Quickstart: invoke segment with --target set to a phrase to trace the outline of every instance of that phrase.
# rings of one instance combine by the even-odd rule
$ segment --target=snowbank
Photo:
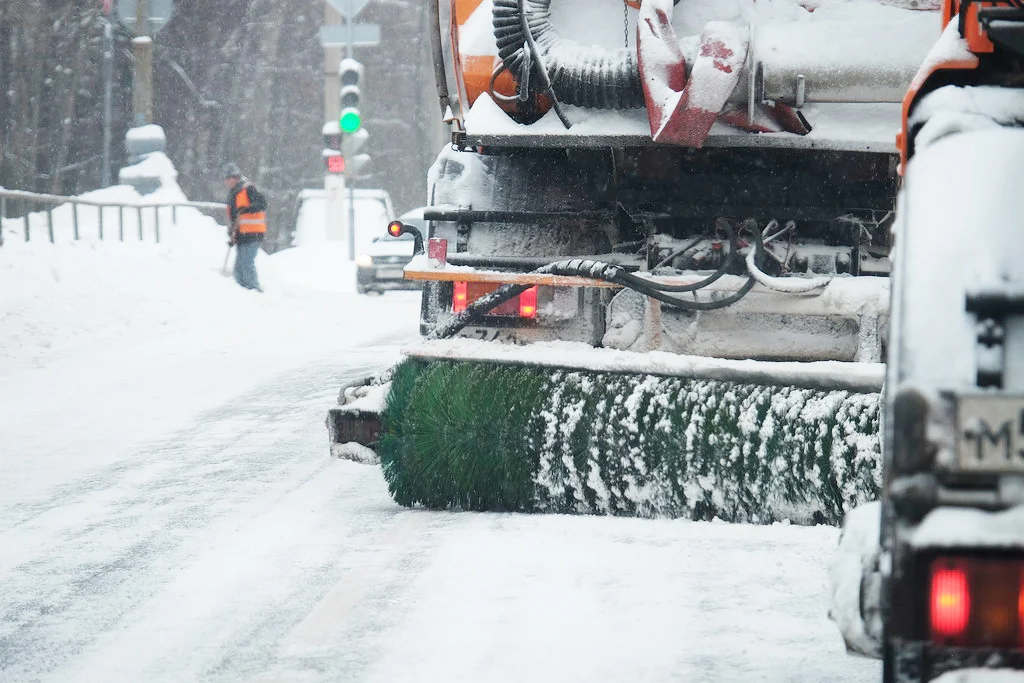
[[[829,616],[836,624],[843,636],[849,651],[880,659],[882,655],[882,625],[879,604],[866,599],[862,595],[864,578],[879,576],[877,566],[881,550],[879,543],[881,512],[881,504],[876,501],[855,508],[846,515],[839,545],[829,563],[829,573],[832,595]],[[868,584],[879,586],[877,580]]]
[[[125,335],[164,330],[168,334],[184,334],[183,330],[242,330],[287,311],[304,308],[313,317],[322,314],[325,298],[311,299],[317,292],[342,293],[355,290],[355,276],[351,266],[336,257],[332,245],[310,245],[301,250],[287,251],[272,257],[261,252],[256,263],[265,295],[242,290],[232,279],[234,250],[229,251],[225,226],[194,208],[143,208],[141,214],[134,207],[145,204],[188,201],[177,182],[174,166],[164,154],[154,153],[139,165],[159,174],[161,188],[143,197],[130,186],[114,186],[82,195],[82,199],[123,205],[129,208],[103,207],[101,239],[100,207],[78,206],[78,240],[74,239],[74,209],[67,203],[52,211],[54,243],[48,241],[48,221],[45,213],[30,214],[28,242],[23,218],[3,220],[4,247],[0,247],[0,291],[4,291],[4,304],[0,312],[0,373],[26,366],[38,366],[69,350]],[[119,213],[123,218],[123,235],[119,223]]]
[[[1024,683],[1024,672],[1005,669],[965,669],[947,673],[935,679],[932,683]]]
[[[141,179],[160,178],[165,188],[168,181],[176,181],[177,172],[169,158],[163,152],[151,152],[139,163],[120,170],[119,177],[122,182]]]
[[[284,250],[266,258],[263,262],[269,265],[282,286],[329,293],[353,293],[356,288],[356,268],[353,262],[349,260],[347,247],[341,242],[324,242],[299,246]]]

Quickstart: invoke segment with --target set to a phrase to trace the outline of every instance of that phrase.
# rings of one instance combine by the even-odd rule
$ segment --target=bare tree
[[[94,188],[99,184],[102,146],[102,119],[101,82],[103,22],[98,3],[82,0],[58,3],[41,0],[10,0],[0,4],[0,185],[24,189],[72,193]],[[129,118],[123,96],[117,103],[114,126],[120,138],[127,129]],[[122,58],[120,68],[115,75],[117,92],[126,92],[130,87],[130,66]],[[126,53],[129,36],[122,34],[118,36],[119,51]]]
[[[224,199],[219,170],[225,161],[236,162],[269,196],[271,212],[269,248],[273,250],[277,233],[290,233],[297,195],[304,188],[322,187],[323,51],[318,40],[325,0],[175,0],[173,19],[154,37],[154,120],[166,130],[169,155],[179,169],[179,183],[195,199]],[[102,99],[102,18],[99,0],[5,0],[0,3],[0,186],[72,194],[100,186],[103,128]],[[423,204],[426,169],[437,151],[437,108],[424,107],[424,92],[431,90],[433,74],[425,48],[426,0],[372,0],[359,19],[382,25],[382,44],[374,48],[358,48],[357,57],[366,64],[364,118],[372,136],[367,150],[374,159],[368,176],[358,184],[389,190],[399,210]],[[131,120],[131,36],[125,27],[117,28],[114,129],[114,168],[124,163],[123,139]]]

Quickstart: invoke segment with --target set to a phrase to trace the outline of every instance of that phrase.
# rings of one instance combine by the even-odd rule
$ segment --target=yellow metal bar
[[[581,277],[531,273],[514,273],[486,271],[424,270],[413,270],[407,267],[404,272],[406,279],[432,281],[486,282],[499,284],[540,285],[571,287],[589,287],[620,288],[617,284]]]

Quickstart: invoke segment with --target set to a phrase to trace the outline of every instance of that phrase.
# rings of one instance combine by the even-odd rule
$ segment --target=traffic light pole
[[[354,45],[353,22],[353,16],[349,16],[345,18],[346,24],[346,30],[348,39],[347,42],[347,48],[346,53],[348,58],[353,59],[354,57]]]
[[[355,254],[355,231],[356,227],[355,218],[354,189],[352,183],[347,183],[348,195],[348,214],[349,218],[348,243],[349,259],[354,261],[356,257]]]

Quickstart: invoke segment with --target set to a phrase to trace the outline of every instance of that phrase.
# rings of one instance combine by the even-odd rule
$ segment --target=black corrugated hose
[[[644,107],[644,98],[635,54],[628,47],[612,50],[596,47],[583,47],[571,41],[560,38],[551,25],[549,11],[551,0],[521,0],[526,15],[524,23],[519,0],[493,0],[493,23],[499,54],[508,70],[522,83],[533,80],[521,73],[532,62],[533,67],[543,63],[557,101],[581,107],[605,109],[626,109]],[[536,45],[538,59],[527,60],[525,50],[529,49],[524,24],[528,25],[529,33]]]
[[[672,294],[696,292],[718,280],[739,255],[738,236],[729,221],[723,219],[718,225],[727,233],[730,249],[721,267],[714,273],[699,282],[687,285],[668,285],[634,275],[619,266],[588,259],[568,259],[550,264],[539,269],[534,273],[585,277],[615,283],[660,301],[671,307],[691,311],[706,311],[724,308],[742,299],[757,284],[754,276],[748,276],[747,281],[734,293],[721,299],[701,300],[680,298]],[[529,289],[531,285],[518,285],[506,284],[469,304],[465,309],[429,333],[426,339],[440,339],[449,338],[499,305]],[[753,221],[744,221],[743,227],[752,234],[755,253],[755,263],[760,267],[763,263],[764,249],[761,231]]]

